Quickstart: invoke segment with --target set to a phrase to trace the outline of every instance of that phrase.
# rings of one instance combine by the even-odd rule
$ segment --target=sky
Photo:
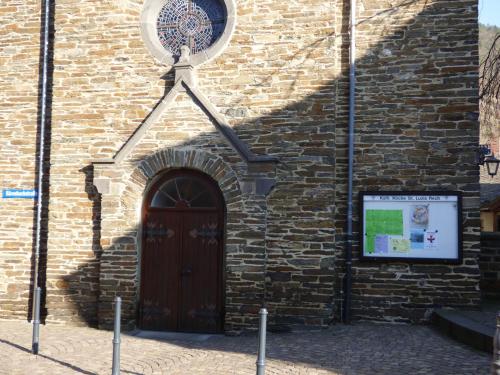
[[[500,26],[500,0],[479,0],[479,23]]]

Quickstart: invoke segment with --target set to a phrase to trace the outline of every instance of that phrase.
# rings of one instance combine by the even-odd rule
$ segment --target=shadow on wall
[[[319,305],[330,307],[333,317],[338,317],[339,279],[343,272],[347,146],[348,48],[344,43],[341,50],[342,70],[339,76],[300,101],[264,116],[237,126],[234,131],[257,153],[267,153],[278,157],[281,162],[277,168],[277,185],[268,199],[268,207],[274,207],[268,214],[266,299],[269,303],[271,323],[301,323],[299,306],[304,307],[312,314]],[[465,151],[476,143],[476,113],[464,113],[463,107],[456,108],[441,87],[445,84],[451,90],[463,90],[461,70],[443,71],[427,57],[416,54],[413,38],[427,36],[426,43],[438,41],[427,27],[431,16],[443,11],[438,4],[433,4],[411,19],[406,18],[403,27],[394,28],[358,58],[358,111],[360,115],[356,138],[356,190],[376,187],[380,189],[462,189],[465,196],[474,196],[473,150],[470,154]],[[118,249],[130,252],[129,239],[136,236],[137,228],[132,228],[102,250],[100,224],[103,213],[100,198],[92,185],[93,172],[90,166],[81,171],[86,174],[85,190],[93,203],[92,242],[95,259],[65,278],[63,291],[74,305],[79,317],[90,325],[96,325],[99,294],[99,265],[102,252]],[[400,273],[408,275],[403,284],[394,281],[397,295],[388,287],[382,307],[380,299],[359,294],[366,285],[362,282],[384,282],[372,277],[371,273],[390,278],[397,277],[395,272],[384,270],[384,265],[370,265],[372,271],[354,273],[355,288],[352,306],[362,313],[368,297],[375,299],[375,307],[386,314],[402,314],[402,321],[419,321],[427,309],[436,306],[435,300],[424,295],[429,291],[419,288],[419,277],[412,277],[414,265],[405,265]],[[422,1],[402,1],[390,10],[380,12],[364,21],[377,26],[377,18],[386,17]],[[448,140],[435,139],[442,134],[434,134],[425,129],[428,122],[451,130]],[[416,84],[417,76],[431,74],[443,80],[422,88]],[[320,221],[323,227],[301,228],[293,234],[298,222],[306,223],[303,218]],[[319,242],[321,249],[307,248],[311,255],[300,253],[296,260],[294,250]],[[464,251],[464,261],[474,265],[476,254],[472,246]],[[343,10],[342,38],[348,31],[348,5]],[[425,277],[432,273],[453,272],[453,265],[444,270],[430,266]],[[325,47],[321,41],[302,52],[306,55]],[[135,316],[135,304],[124,304],[124,310],[130,316]],[[450,282],[434,285],[434,291],[447,291]],[[198,145],[199,140],[192,138],[177,147]],[[412,299],[425,301],[398,311]],[[436,166],[445,159],[440,175],[436,175]],[[316,290],[326,285],[326,295],[317,295]],[[399,65],[398,59],[403,58],[413,64]],[[400,297],[407,289],[412,290],[411,297]],[[319,263],[317,254],[332,261]],[[307,281],[318,276],[323,284]],[[465,226],[476,224],[468,216]],[[101,277],[101,282],[119,283]],[[293,91],[298,77],[289,86]],[[467,95],[477,91],[473,85]],[[474,243],[475,236],[465,240]],[[471,163],[463,162],[469,155]],[[458,176],[457,183],[449,179]],[[291,235],[283,235],[283,231],[290,231]],[[41,262],[44,274],[46,264]],[[476,107],[474,103],[465,109]]]
[[[58,308],[58,313],[73,317],[73,323],[84,323],[88,326],[97,327],[98,307],[97,303],[99,299],[99,284],[100,264],[102,252],[101,239],[101,201],[100,196],[93,185],[93,168],[90,166],[82,169],[81,172],[85,174],[85,191],[92,202],[92,248],[95,258],[90,262],[80,265],[76,271],[64,277],[61,281],[56,284],[72,302],[70,308],[67,303],[63,303]],[[67,309],[71,310],[65,313],[60,309]]]

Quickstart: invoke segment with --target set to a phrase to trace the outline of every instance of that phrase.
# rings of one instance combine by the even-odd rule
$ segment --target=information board
[[[360,192],[361,218],[361,260],[400,259],[422,261],[438,261],[454,263],[460,263],[462,257],[461,194],[456,192]]]

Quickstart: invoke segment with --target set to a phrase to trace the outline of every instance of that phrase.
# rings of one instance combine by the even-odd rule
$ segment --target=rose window
[[[183,45],[189,46],[192,56],[207,49],[211,46],[220,38],[224,31],[226,25],[227,17],[226,9],[223,3],[218,0],[169,0],[163,6],[158,15],[156,23],[157,34],[161,45],[175,57],[179,57]]]

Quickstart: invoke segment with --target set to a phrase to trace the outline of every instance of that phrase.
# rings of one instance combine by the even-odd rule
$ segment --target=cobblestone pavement
[[[417,326],[360,323],[350,326],[338,325],[324,331],[268,334],[268,354],[266,375],[276,374],[323,375],[329,374],[348,375],[408,374],[471,375],[489,374],[491,356],[475,351],[442,336],[429,327]],[[111,374],[112,333],[89,328],[81,328],[52,325],[41,327],[41,339],[40,356],[30,355],[31,339],[31,325],[25,322],[0,321],[0,374]],[[217,335],[201,340],[191,336],[166,340],[152,340],[124,334],[122,338],[121,374],[169,374],[238,375],[255,374],[257,336],[226,337]]]

